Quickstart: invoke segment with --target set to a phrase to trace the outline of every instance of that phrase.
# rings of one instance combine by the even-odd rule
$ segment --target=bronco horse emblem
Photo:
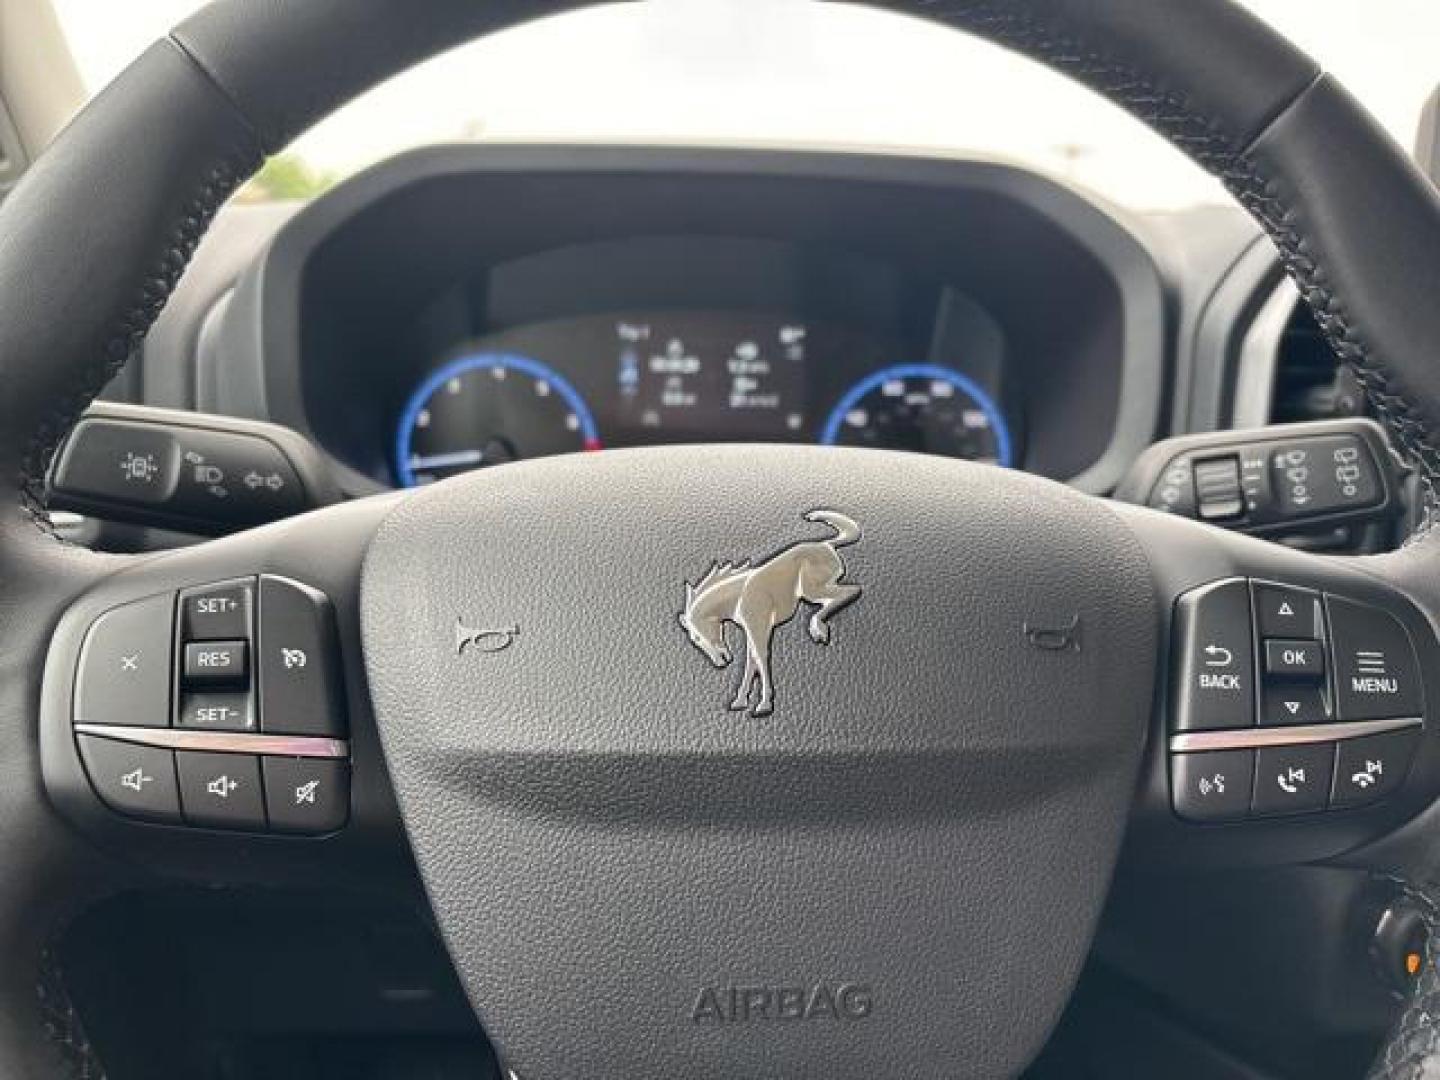
[[[697,584],[686,583],[686,604],[679,620],[692,642],[716,667],[725,668],[733,658],[725,637],[725,622],[733,622],[745,634],[745,664],[738,691],[728,707],[734,711],[748,710],[753,718],[772,713],[774,698],[770,646],[775,629],[794,618],[802,602],[816,607],[808,621],[809,637],[818,644],[829,644],[831,630],[827,622],[835,613],[858,598],[862,589],[841,580],[847,571],[837,549],[860,540],[860,527],[846,515],[832,510],[816,510],[804,515],[805,520],[829,526],[836,534],[828,539],[797,542],[760,564],[715,563]]]

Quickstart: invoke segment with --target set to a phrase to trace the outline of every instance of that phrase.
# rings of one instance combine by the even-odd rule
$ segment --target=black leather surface
[[[35,481],[58,437],[149,325],[217,205],[260,157],[344,98],[463,36],[570,5],[540,2],[333,0],[224,0],[148,53],[73,123],[0,208],[0,457],[18,499],[0,511],[0,727],[0,946],[8,960],[0,977],[0,1076],[52,1076],[60,1066],[42,1036],[34,976],[42,941],[60,904],[99,861],[47,815],[39,785],[32,729],[41,658],[56,609],[108,566],[103,561],[63,551],[34,527],[29,512]],[[1395,148],[1327,83],[1312,85],[1313,67],[1224,0],[1053,0],[984,4],[953,0],[902,7],[1000,39],[1080,78],[1130,108],[1220,175],[1272,232],[1336,346],[1364,372],[1367,390],[1431,486],[1437,463],[1431,448],[1440,399],[1433,349],[1440,336],[1440,312],[1427,287],[1440,277],[1437,200]],[[1432,558],[1428,544],[1408,557]]]

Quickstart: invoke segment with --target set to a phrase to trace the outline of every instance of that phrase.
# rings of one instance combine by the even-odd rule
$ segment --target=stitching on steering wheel
[[[1247,154],[1241,140],[1226,132],[1217,120],[1198,114],[1184,96],[1166,89],[1153,78],[1084,43],[1079,33],[1066,26],[1063,33],[1023,12],[998,8],[991,3],[943,4],[938,0],[917,0],[935,18],[966,29],[983,28],[983,35],[1024,53],[1036,56],[1126,108],[1166,137],[1214,175],[1266,230],[1335,354],[1354,371],[1364,393],[1404,458],[1418,468],[1423,493],[1423,518],[1408,543],[1424,536],[1436,518],[1440,454],[1412,403],[1393,388],[1388,375],[1330,285],[1324,270],[1308,253],[1294,212]]]
[[[220,206],[261,163],[262,156],[257,147],[235,151],[232,156],[212,166],[184,208],[183,215],[159,260],[153,265],[126,315],[120,320],[102,350],[99,360],[77,375],[72,391],[46,414],[28,444],[21,466],[20,503],[36,526],[52,538],[65,544],[47,515],[44,502],[45,476],[56,449],[87,407],[133,355],[168,300]]]
[[[63,975],[54,952],[48,948],[41,958],[41,966],[36,987],[42,1021],[47,1038],[56,1046],[67,1071],[74,1080],[105,1080],[106,1071],[86,1033],[82,1021],[66,988]]]

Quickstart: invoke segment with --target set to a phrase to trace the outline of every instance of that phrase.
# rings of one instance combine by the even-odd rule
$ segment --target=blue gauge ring
[[[1008,425],[993,398],[969,377],[955,370],[937,365],[913,364],[888,367],[872,373],[849,389],[829,415],[822,429],[820,443],[827,445],[836,445],[845,416],[861,399],[886,382],[897,379],[924,378],[946,382],[963,391],[986,416],[995,438],[999,464],[1004,467],[1013,467],[1013,446]]]
[[[543,363],[521,355],[483,352],[461,356],[431,373],[410,396],[402,413],[396,435],[395,454],[396,475],[404,488],[418,486],[411,463],[414,434],[419,415],[441,387],[451,380],[477,370],[503,369],[517,372],[548,383],[578,419],[580,433],[587,447],[599,446],[598,431],[591,411],[574,387],[554,369]]]

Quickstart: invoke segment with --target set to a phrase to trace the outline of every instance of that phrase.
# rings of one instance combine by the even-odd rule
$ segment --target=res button
[[[187,685],[198,687],[227,686],[245,686],[247,681],[247,644],[244,640],[189,643],[184,646],[183,678]]]

